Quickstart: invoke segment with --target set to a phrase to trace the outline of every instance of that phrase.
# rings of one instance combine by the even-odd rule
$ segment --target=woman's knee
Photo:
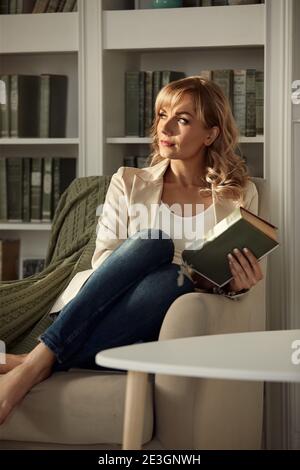
[[[174,256],[174,243],[171,237],[166,233],[160,229],[151,228],[147,228],[136,232],[131,238],[132,239],[137,240],[135,239],[141,240],[142,243],[148,247],[150,246],[153,247],[153,250],[157,250],[160,249],[164,251],[167,250]]]

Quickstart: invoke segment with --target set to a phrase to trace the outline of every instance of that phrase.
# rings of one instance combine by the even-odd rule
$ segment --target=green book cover
[[[277,238],[277,227],[248,211],[242,207],[238,207],[232,213],[217,224],[210,230],[205,235],[201,248],[183,250],[182,255],[182,259],[195,271],[219,287],[223,286],[232,279],[232,275],[229,266],[227,255],[232,252],[234,248],[238,248],[240,251],[245,247],[251,251],[257,259],[261,259],[279,245]]]

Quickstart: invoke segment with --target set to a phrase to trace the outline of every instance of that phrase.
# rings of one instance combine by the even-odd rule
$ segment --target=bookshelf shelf
[[[20,223],[6,222],[8,223],[2,222],[4,223],[0,223],[0,231],[5,231],[9,230],[18,231],[50,231],[51,229],[51,224],[49,223]]]
[[[79,48],[79,43],[78,12],[72,12],[70,13],[57,13],[53,14],[49,13],[37,14],[7,15],[0,15],[0,54],[13,53],[62,52],[77,52]]]
[[[207,7],[139,10],[103,11],[103,50],[124,50],[180,48],[232,47],[259,46],[264,45],[265,41],[264,4],[243,5],[243,12],[241,16],[241,6]],[[120,34],[120,31],[126,31],[126,34]]]
[[[148,137],[112,137],[106,139],[106,143],[109,144],[150,144],[152,140]],[[241,137],[239,140],[240,143],[264,143],[264,138],[263,134],[255,137]]]
[[[0,141],[0,145],[56,145],[78,145],[79,143],[79,139],[77,138],[47,138],[43,139],[35,138],[1,138]]]

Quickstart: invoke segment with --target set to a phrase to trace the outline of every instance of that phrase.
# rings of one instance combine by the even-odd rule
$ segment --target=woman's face
[[[198,157],[203,153],[205,146],[211,144],[213,139],[208,138],[212,134],[212,130],[207,130],[196,116],[191,95],[185,94],[179,104],[172,109],[161,108],[159,111],[159,119],[157,127],[157,131],[160,155],[165,158],[185,160]]]

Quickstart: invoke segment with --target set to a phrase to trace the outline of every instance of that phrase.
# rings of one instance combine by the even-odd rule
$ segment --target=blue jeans
[[[53,371],[67,370],[72,367],[99,369],[104,369],[95,364],[95,356],[97,352],[106,349],[141,342],[153,341],[157,340],[164,317],[171,304],[181,295],[194,291],[194,286],[191,280],[185,276],[183,285],[179,287],[177,283],[177,278],[179,266],[172,263],[174,252],[174,244],[172,239],[159,229],[148,229],[137,233],[123,242],[91,275],[75,297],[63,308],[51,326],[41,335],[40,340],[56,355]]]

